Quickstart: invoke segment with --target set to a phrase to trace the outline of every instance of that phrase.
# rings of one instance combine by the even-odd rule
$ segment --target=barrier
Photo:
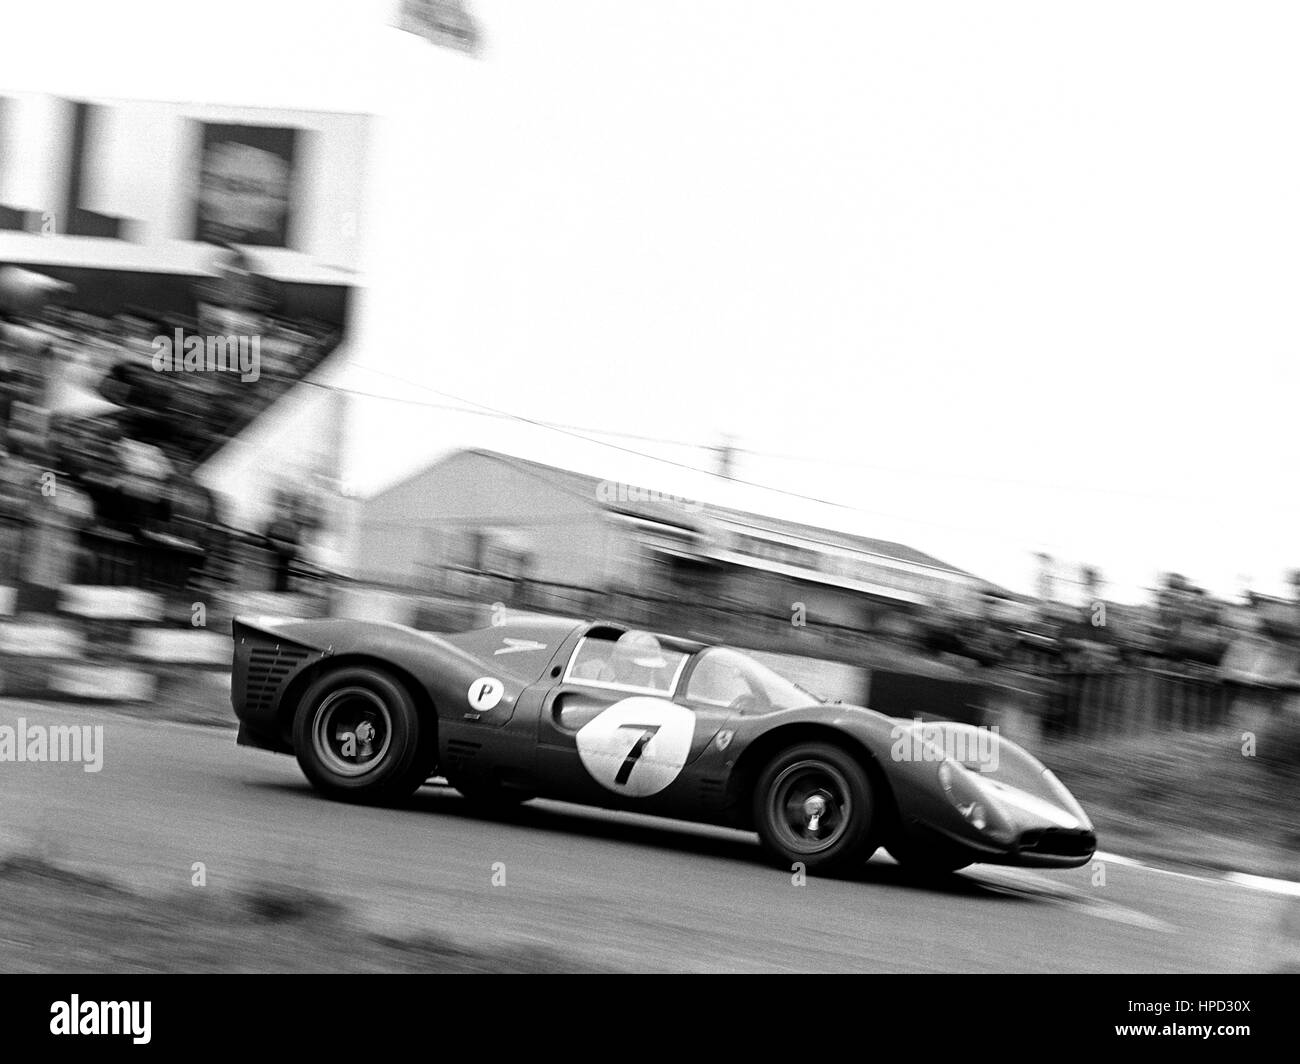
[[[1144,731],[1161,730],[1195,731],[1212,728],[1226,722],[1231,701],[1226,687],[1210,668],[1149,662],[1134,666],[1094,670],[1067,670],[1054,673],[1055,686],[1044,714],[1049,731],[1064,735],[1131,734]]]
[[[73,585],[59,590],[55,614],[14,614],[0,608],[0,693],[8,697],[141,703],[190,698],[191,689],[210,703],[214,689],[224,688],[227,699],[232,650],[228,618],[236,612],[306,617],[322,611],[311,597],[255,592],[236,594],[213,603],[208,627],[183,626],[169,617],[168,602],[161,595],[138,588]],[[171,614],[189,617],[188,604],[172,603]],[[13,602],[12,589],[0,588],[0,607]]]
[[[769,616],[722,605],[689,607],[630,591],[598,598],[588,589],[555,585],[499,583],[480,588],[502,593],[498,600],[412,593],[408,590],[338,580],[303,583],[308,590],[291,594],[253,589],[163,594],[140,587],[73,585],[59,590],[54,614],[15,614],[17,596],[12,588],[0,586],[0,693],[10,696],[145,701],[218,679],[227,684],[231,653],[229,621],[236,614],[290,617],[348,617],[399,622],[427,630],[452,631],[491,623],[503,607],[510,612],[557,612],[577,617],[590,616],[593,609],[611,619],[812,662],[837,678],[834,693],[898,716],[943,716],[975,722],[1015,721],[1015,730],[1062,736],[1205,730],[1225,723],[1233,709],[1234,695],[1211,668],[1150,659],[1127,665],[1075,670],[1038,660],[1036,674],[1018,673],[1027,663],[1014,658],[1008,667],[981,669],[922,658],[905,648],[844,625],[817,625],[814,630],[791,628],[788,616]],[[205,626],[191,626],[191,608],[201,602],[206,610]]]

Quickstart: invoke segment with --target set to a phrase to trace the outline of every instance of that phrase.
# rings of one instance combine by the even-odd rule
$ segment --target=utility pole
[[[727,479],[732,479],[733,475],[735,451],[734,441],[735,437],[729,434],[723,434],[721,444],[711,449],[716,454],[716,474]]]

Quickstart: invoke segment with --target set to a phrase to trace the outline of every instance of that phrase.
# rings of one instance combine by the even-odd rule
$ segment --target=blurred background
[[[310,4],[234,5],[200,36],[224,76],[159,94],[141,67],[197,38],[189,17],[142,0],[112,14],[75,3],[22,13],[8,38],[0,103],[0,602],[7,618],[0,659],[8,693],[98,691],[150,698],[184,661],[219,670],[225,624],[237,610],[381,617],[432,629],[486,622],[506,609],[603,616],[758,649],[825,692],[890,711],[984,718],[1032,735],[1218,726],[1240,712],[1276,717],[1300,687],[1300,584],[1287,479],[1297,449],[1287,413],[1295,325],[1278,296],[1294,278],[1296,148],[1273,134],[1295,73],[1260,14],[1224,24],[1199,8],[1177,22],[1101,9],[1087,25],[1017,5],[941,19],[832,4],[812,27],[790,28],[784,4],[668,4],[618,14],[574,0],[543,13],[504,3],[336,3],[324,20]],[[76,21],[79,43],[37,59],[16,45],[41,39],[63,17]],[[1024,18],[1049,46],[1026,56],[1003,31]],[[94,45],[129,9],[139,22],[113,52]],[[150,663],[151,627],[170,631],[170,662]]]

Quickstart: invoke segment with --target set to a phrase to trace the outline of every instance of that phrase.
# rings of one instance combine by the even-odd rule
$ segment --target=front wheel
[[[376,803],[399,801],[411,795],[423,782],[432,766],[429,753],[434,747],[433,723],[421,720],[409,691],[391,674],[371,667],[350,667],[325,673],[306,690],[295,715],[293,727],[294,748],[299,764],[309,781],[324,794],[343,800]]]
[[[758,777],[753,796],[754,821],[765,850],[784,865],[801,864],[807,872],[830,873],[863,863],[875,849],[872,833],[875,811],[872,786],[864,767],[844,750],[826,743],[803,743],[784,750],[771,760]]]

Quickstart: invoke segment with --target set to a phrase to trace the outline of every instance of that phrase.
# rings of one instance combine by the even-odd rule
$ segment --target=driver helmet
[[[657,669],[665,667],[667,662],[663,655],[659,642],[654,635],[643,631],[629,631],[620,636],[616,645],[632,663],[645,668]]]
[[[640,631],[629,631],[620,636],[615,645],[613,660],[621,682],[630,682],[648,686],[653,679],[653,672],[668,665],[658,641],[651,633]]]

